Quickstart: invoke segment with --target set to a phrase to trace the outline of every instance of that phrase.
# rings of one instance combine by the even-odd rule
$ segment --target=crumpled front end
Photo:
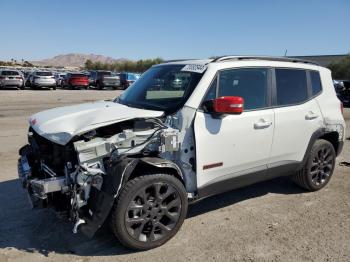
[[[73,138],[69,143],[62,145],[56,143],[43,137],[30,128],[28,134],[28,144],[21,148],[19,152],[20,156],[18,163],[18,173],[23,186],[28,192],[33,207],[52,207],[59,211],[64,211],[75,224],[72,232],[77,232],[78,226],[87,236],[92,236],[98,228],[102,226],[110,211],[122,185],[124,177],[128,175],[144,157],[156,157],[163,152],[170,154],[179,150],[178,131],[166,125],[159,118],[149,118],[147,119],[134,119],[95,129],[84,134]]]

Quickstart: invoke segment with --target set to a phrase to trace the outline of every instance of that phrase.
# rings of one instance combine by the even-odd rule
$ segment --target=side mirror
[[[212,110],[213,108],[214,113],[223,114],[240,114],[243,112],[244,104],[244,100],[242,97],[234,96],[223,96],[225,97],[220,97],[215,99],[212,101],[213,105]]]

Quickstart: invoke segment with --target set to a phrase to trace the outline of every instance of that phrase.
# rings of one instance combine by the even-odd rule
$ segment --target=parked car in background
[[[120,77],[114,74],[110,71],[90,71],[89,74],[90,74],[89,81],[90,85],[95,87],[100,90],[106,87],[111,87],[114,89],[115,89],[119,88],[121,84],[120,79]]]
[[[119,73],[118,76],[119,74],[122,89],[126,89],[127,88],[131,85],[138,79],[140,75],[132,73]]]
[[[22,89],[24,88],[24,78],[20,73],[19,71],[15,70],[8,70],[4,69],[6,70],[0,70],[0,88],[9,87],[16,87]]]
[[[68,74],[64,73],[57,73],[55,74],[56,86],[61,86],[62,84],[62,82],[63,78]]]
[[[48,71],[34,71],[29,78],[29,84],[32,89],[39,88],[47,87],[56,90],[56,80],[52,72]]]
[[[66,88],[65,87],[73,89],[74,88],[81,88],[88,89],[89,87],[89,81],[87,75],[82,73],[69,73],[61,80],[61,84],[62,88]]]
[[[350,107],[350,80],[333,80],[333,82],[337,96],[341,102],[342,102],[345,107]]]

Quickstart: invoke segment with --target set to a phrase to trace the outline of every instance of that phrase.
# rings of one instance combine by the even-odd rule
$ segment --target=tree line
[[[11,61],[0,61],[0,66],[19,66],[28,67],[32,67],[35,66],[31,63],[22,59],[22,63],[17,62],[17,60],[11,59]]]
[[[332,63],[327,67],[332,71],[332,75],[333,79],[337,79],[342,80],[350,79],[350,55],[347,56],[339,61],[334,63]]]
[[[127,60],[121,60],[114,63],[108,63],[94,62],[90,60],[86,60],[85,65],[85,69],[88,70],[107,70],[121,72],[136,72],[141,73],[145,71],[155,64],[159,64],[165,61],[161,58],[157,58],[153,59],[148,59],[135,61]]]

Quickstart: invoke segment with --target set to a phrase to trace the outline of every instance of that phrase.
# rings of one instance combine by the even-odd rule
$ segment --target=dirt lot
[[[31,210],[26,197],[17,179],[17,149],[26,142],[27,122],[28,116],[43,109],[81,102],[117,97],[118,91],[20,91],[8,90],[0,92],[0,163],[1,168],[0,179],[0,261],[96,261],[313,261],[350,261],[350,168],[337,165],[334,177],[324,190],[314,193],[308,193],[300,189],[286,178],[276,179],[206,199],[190,207],[188,216],[182,228],[175,238],[162,247],[146,252],[130,252],[118,244],[106,226],[90,241],[83,236],[71,234],[72,225],[49,210]],[[338,161],[350,161],[350,141],[346,141],[345,147]],[[350,119],[350,110],[346,110],[346,118]]]

